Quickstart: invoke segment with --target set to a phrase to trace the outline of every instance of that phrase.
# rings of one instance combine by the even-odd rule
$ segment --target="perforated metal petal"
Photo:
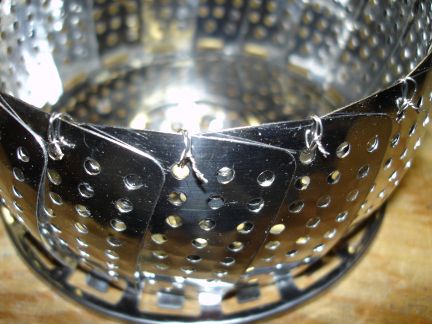
[[[19,5],[8,3],[2,3],[0,7],[1,16],[0,25],[1,34],[0,53],[0,61],[9,63],[0,65],[0,70],[5,77],[2,81],[1,89],[6,89],[11,93],[27,102],[39,107],[56,102],[63,92],[63,81],[75,78],[81,73],[91,71],[98,65],[97,44],[94,35],[94,27],[91,15],[90,2],[85,0],[73,0],[66,3],[47,1],[38,1],[24,5]],[[39,96],[45,85],[51,89],[46,97]],[[32,84],[32,90],[28,91],[24,86]],[[40,82],[41,78],[45,82]]]
[[[22,222],[35,237],[39,237],[39,226],[37,217],[38,211],[38,201],[43,198],[43,192],[39,194],[41,183],[43,182],[47,161],[47,156],[41,138],[33,132],[28,126],[23,123],[10,107],[8,103],[0,95],[0,136],[1,144],[0,159],[1,181],[0,181],[2,201],[9,209],[19,222]]]
[[[383,110],[393,118],[393,124],[391,134],[391,140],[385,144],[385,155],[371,191],[366,199],[362,210],[359,214],[358,222],[365,218],[375,210],[389,197],[399,184],[406,172],[412,165],[414,156],[416,151],[421,145],[423,136],[430,121],[430,112],[432,105],[432,93],[431,78],[423,73],[415,76],[418,92],[413,93],[413,102],[420,106],[420,111],[408,110],[402,114],[398,114],[398,110],[395,106],[395,101],[401,96],[401,85],[394,86],[391,93],[385,98],[381,98],[373,103],[382,105]],[[386,104],[381,103],[384,99]],[[410,91],[415,90],[411,87]]]
[[[414,152],[420,147],[431,104],[431,32],[432,3],[419,0],[395,1],[314,0],[306,1],[240,0],[89,1],[85,0],[57,1],[34,0],[30,1],[0,1],[0,88],[12,109],[1,110],[1,188],[7,206],[28,228],[11,221],[7,226],[16,229],[16,241],[33,266],[77,298],[138,317],[143,315],[155,321],[197,318],[236,320],[236,316],[259,312],[304,298],[308,293],[297,279],[326,263],[324,256],[349,264],[356,257],[339,249],[362,224],[370,226],[364,240],[373,235],[376,218],[365,220],[389,197],[413,162]],[[61,151],[45,165],[43,159],[55,143]],[[57,257],[48,267],[31,260]],[[61,112],[70,114],[76,123],[60,122]],[[270,288],[268,301],[259,296],[263,287]],[[23,100],[42,109],[38,111],[16,99]],[[76,125],[88,122],[106,126]],[[43,236],[43,245],[33,238]]]
[[[270,232],[253,262],[252,266],[257,269],[286,263],[294,266],[303,262],[307,263],[327,252],[345,232],[350,223],[354,220],[372,187],[376,175],[379,171],[386,147],[378,144],[376,150],[368,153],[368,141],[377,138],[380,143],[387,143],[390,137],[391,121],[386,115],[345,116],[341,115],[323,119],[323,126],[326,131],[322,140],[330,156],[326,158],[317,150],[309,163],[305,164],[301,158],[302,147],[304,147],[304,134],[297,128],[295,123],[289,124],[284,123],[268,126],[230,131],[223,133],[235,136],[239,136],[264,143],[297,150],[296,160],[297,164],[294,180],[277,216],[272,224],[273,231]]]
[[[54,212],[49,222],[58,229],[57,238],[65,242],[75,255],[104,270],[113,277],[120,273],[132,278],[136,268],[136,263],[148,225],[159,197],[165,176],[159,164],[147,154],[112,139],[94,130],[88,129],[62,122],[61,128],[63,137],[72,141],[74,148],[64,148],[64,157],[60,160],[49,159],[48,174],[53,173],[57,174],[61,181],[54,181],[48,177],[46,191],[45,208]]]
[[[244,273],[269,229],[269,219],[273,218],[283,200],[294,170],[293,158],[288,151],[269,146],[243,142],[233,139],[216,139],[204,137],[192,137],[192,148],[198,168],[209,179],[207,184],[197,181],[192,172],[185,178],[180,180],[173,174],[168,176],[152,221],[149,227],[150,234],[146,236],[146,240],[139,264],[140,270],[170,276],[187,276],[193,278],[205,278],[209,276],[235,282]],[[136,133],[134,140],[125,131],[107,128],[103,130],[121,138],[126,135],[133,145],[144,150],[153,149],[155,154],[168,170],[177,163],[183,149],[181,136],[165,134],[163,144],[159,133]],[[162,147],[171,147],[169,153]]]

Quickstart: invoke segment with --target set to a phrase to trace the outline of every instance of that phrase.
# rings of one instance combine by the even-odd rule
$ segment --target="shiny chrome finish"
[[[112,306],[94,306],[105,310],[114,309],[118,317],[131,310],[133,320],[153,320],[154,314],[172,314],[177,319],[238,321],[243,311],[253,313],[265,300],[250,302],[263,287],[291,286],[289,280],[329,256],[384,203],[402,179],[421,143],[432,102],[432,5],[427,1],[361,1],[191,0],[173,1],[37,0],[29,2],[3,1],[0,5],[0,146],[1,194],[9,212],[6,223],[22,232],[14,237],[20,249],[39,248],[75,283],[64,286],[65,277],[43,274],[70,291],[81,279],[97,297],[85,298],[85,303],[107,303],[112,291],[118,298]],[[275,292],[273,302],[287,305],[305,299],[282,289]],[[242,311],[231,316],[225,302],[234,293]],[[140,302],[139,311],[125,304]]]
[[[239,285],[234,294],[230,294],[222,300],[222,305],[218,305],[220,301],[215,294],[204,292],[198,294],[200,282],[187,279],[172,289],[171,282],[160,279],[156,288],[154,278],[148,278],[141,287],[121,281],[108,282],[84,266],[80,266],[73,270],[57,262],[31,237],[23,226],[13,220],[6,209],[1,211],[6,228],[22,259],[47,283],[56,285],[63,294],[89,308],[120,319],[136,323],[165,323],[169,321],[200,323],[241,323],[255,321],[293,308],[318,295],[342,278],[359,260],[364,255],[377,234],[384,215],[384,207],[357,227],[354,231],[349,233],[341,244],[325,257],[308,269],[302,269],[293,275],[282,266],[274,271],[271,276],[264,274],[259,277],[261,284],[256,281]],[[258,310],[249,306],[260,302],[261,306]],[[209,287],[216,288],[208,283]],[[219,289],[223,287],[219,284]]]

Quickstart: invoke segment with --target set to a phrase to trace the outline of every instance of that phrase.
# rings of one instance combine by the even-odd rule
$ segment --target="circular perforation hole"
[[[168,265],[162,263],[158,263],[154,265],[156,269],[161,270],[163,271],[168,269],[169,268]]]
[[[296,244],[300,245],[304,245],[308,243],[310,241],[310,237],[308,236],[302,236],[300,237],[296,240]]]
[[[57,234],[61,234],[62,232],[56,225],[52,224],[50,224],[50,228]]]
[[[237,252],[241,251],[244,247],[244,244],[242,242],[238,241],[233,241],[233,242],[229,244],[228,249],[233,252]]]
[[[111,226],[114,230],[118,232],[122,232],[126,230],[127,226],[126,225],[122,220],[116,219],[112,219],[110,222]]]
[[[430,116],[428,115],[426,115],[425,119],[423,121],[423,127],[427,126],[429,124],[430,120]]]
[[[284,224],[276,224],[272,226],[270,230],[270,234],[274,235],[278,235],[282,233],[285,229],[286,228]]]
[[[212,230],[216,226],[216,222],[214,220],[207,218],[208,219],[203,219],[199,221],[199,225],[202,230],[208,231]]]
[[[302,176],[296,180],[295,185],[296,189],[301,190],[305,190],[309,187],[311,180],[309,176]]]
[[[317,228],[321,220],[319,217],[313,217],[309,219],[306,224],[306,227],[309,228],[314,229],[312,228]]]
[[[54,192],[49,192],[49,196],[52,202],[56,205],[62,205],[63,203],[62,197],[58,194]]]
[[[90,258],[90,254],[83,250],[79,249],[78,250],[78,251],[81,257],[85,259],[89,259]]]
[[[302,164],[307,165],[311,164],[315,158],[315,151],[304,150],[300,152],[300,154],[299,159]]]
[[[346,199],[349,202],[353,202],[357,199],[359,194],[359,190],[355,189],[351,191],[350,191],[347,196]]]
[[[272,185],[275,179],[275,175],[273,171],[267,170],[265,170],[258,175],[257,180],[258,184],[263,187],[268,187]]]
[[[350,154],[351,150],[351,146],[348,142],[344,142],[340,144],[336,150],[336,154],[338,158],[342,158],[341,159],[346,157]]]
[[[117,271],[112,270],[108,270],[107,272],[110,277],[113,278],[117,279],[119,275]]]
[[[28,152],[24,147],[20,146],[17,150],[17,158],[21,161],[26,163],[30,161],[30,160]]]
[[[92,158],[88,157],[87,157],[84,162],[84,169],[88,175],[98,175],[101,171],[101,167],[99,163],[99,162]]]
[[[108,236],[107,241],[108,244],[113,247],[119,247],[122,245],[123,241],[113,236]]]
[[[113,260],[118,260],[119,258],[119,256],[117,252],[110,250],[105,250],[105,255],[108,259]]]
[[[391,147],[394,148],[397,146],[400,140],[400,133],[398,133],[394,135],[391,140]]]
[[[159,251],[153,251],[152,254],[154,257],[160,260],[164,260],[164,259],[168,258],[168,254],[166,252],[158,250]]]
[[[191,267],[182,267],[181,270],[183,272],[187,275],[189,275],[196,271],[195,268]]]
[[[370,153],[374,152],[378,149],[379,145],[379,139],[378,135],[374,135],[367,143],[367,151]]]
[[[408,132],[409,137],[410,136],[413,136],[415,134],[416,130],[416,128],[417,124],[415,123],[413,123]]]
[[[24,182],[25,179],[23,171],[20,168],[14,167],[12,173],[13,171],[13,175],[16,180],[20,182]]]
[[[75,209],[78,215],[85,218],[91,216],[91,212],[90,211],[86,206],[80,204],[76,204],[78,205],[75,205]]]
[[[208,245],[208,241],[206,239],[202,238],[196,238],[192,240],[192,244],[195,248],[199,249],[203,249],[204,248]]]
[[[271,262],[273,260],[274,256],[275,255],[268,254],[270,255],[267,255],[263,257],[262,258],[263,261],[267,262]]]
[[[348,211],[344,211],[340,213],[336,216],[336,222],[340,223],[345,221],[347,218],[349,214]]]
[[[337,230],[336,229],[332,229],[328,231],[324,234],[324,238],[329,240],[334,238],[336,236],[337,232]]]
[[[251,200],[250,200],[247,205],[249,211],[254,212],[252,213],[257,213],[261,211],[263,209],[264,205],[264,200],[261,198],[255,198]]]
[[[293,250],[288,251],[286,254],[286,256],[292,258],[296,256],[298,254],[298,250],[293,249]]]
[[[370,170],[370,166],[367,164],[359,168],[357,176],[358,179],[362,179],[368,176]]]
[[[53,209],[45,206],[43,208],[45,215],[46,215],[51,218],[54,218],[55,216]]]
[[[412,163],[413,163],[412,159],[408,161],[407,161],[404,166],[405,169],[408,169],[412,167]]]
[[[416,105],[418,108],[422,108],[423,106],[423,101],[424,103],[423,98],[423,96],[420,96],[417,101],[416,104]]]
[[[23,209],[21,205],[15,201],[13,201],[13,205],[16,211],[17,211],[21,213],[23,212]]]
[[[223,270],[219,270],[213,273],[218,277],[219,278],[220,278],[224,277],[228,275],[228,272]]]
[[[199,262],[203,259],[198,255],[188,255],[186,258],[188,262],[193,263],[194,263],[194,264]]]
[[[385,163],[384,165],[384,169],[388,169],[392,166],[392,162],[393,162],[392,158],[388,158]]]
[[[415,143],[414,148],[413,146],[414,150],[417,150],[421,145],[421,138],[418,138],[416,142]]]
[[[179,216],[175,215],[171,215],[167,217],[166,218],[165,220],[168,225],[173,228],[177,228],[183,225],[183,219]]]
[[[79,238],[76,238],[77,245],[81,248],[87,248],[89,246],[88,243],[86,243],[83,239],[78,237]]]
[[[247,221],[240,223],[236,228],[238,232],[242,234],[246,234],[250,233],[253,229],[254,227],[253,223],[249,222],[250,221]]]
[[[174,164],[171,168],[171,172],[174,178],[178,180],[182,180],[186,179],[189,175],[190,174],[190,170],[188,166],[187,165],[179,164]]]
[[[125,176],[123,180],[125,185],[128,190],[137,190],[143,187],[144,185],[144,181],[142,177],[138,175],[134,174],[130,174],[126,176]]]
[[[166,241],[167,243],[167,237],[163,234],[157,233],[153,233],[155,234],[152,234],[151,238],[153,242],[160,245],[165,243]]]
[[[60,185],[62,180],[60,175],[57,171],[50,169],[49,169],[47,173],[48,178],[51,183],[55,185]]]
[[[235,259],[231,257],[225,257],[221,262],[220,261],[221,265],[228,267],[232,266],[235,262]]]
[[[299,200],[292,202],[289,206],[289,211],[292,213],[299,213],[303,210],[304,206],[304,202],[300,200]]]
[[[320,244],[318,245],[313,248],[313,252],[315,253],[319,253],[323,252],[323,251],[325,247],[325,245],[324,244]]]
[[[400,158],[402,160],[406,158],[408,154],[408,149],[406,149],[401,153]]]
[[[106,265],[108,269],[112,270],[116,270],[120,267],[118,265],[110,261],[109,261],[105,263],[107,264]]]
[[[15,197],[20,199],[23,198],[22,194],[13,184],[12,188],[12,192]]]
[[[115,206],[117,210],[121,213],[128,213],[132,211],[133,209],[133,205],[131,201],[127,198],[120,198],[115,202]]]
[[[227,184],[231,182],[234,178],[235,177],[235,173],[234,169],[227,167],[223,167],[217,171],[217,181],[222,184]]]
[[[396,118],[397,123],[401,123],[403,119],[404,121],[405,117],[405,112],[406,111],[402,110],[398,112],[397,111]]]
[[[270,241],[265,244],[265,248],[269,250],[275,250],[279,247],[281,243],[279,241],[275,240],[276,241]]]
[[[187,196],[182,192],[178,192],[174,191],[175,192],[171,192],[168,196],[168,200],[171,204],[175,206],[179,206],[183,205],[186,201],[187,200]]]
[[[95,192],[94,191],[93,187],[88,183],[86,182],[82,182],[84,183],[80,183],[78,187],[78,190],[81,196],[85,198],[91,198],[93,197]]]
[[[216,210],[224,206],[225,202],[223,197],[219,195],[211,195],[208,199],[207,204],[208,202],[208,205],[211,209]]]
[[[330,205],[331,201],[331,197],[328,195],[324,195],[326,196],[323,196],[318,199],[316,204],[318,208],[326,208]]]
[[[398,176],[398,171],[396,170],[392,172],[388,179],[391,182],[393,182],[397,180]]]
[[[79,232],[81,234],[86,234],[88,233],[88,229],[87,228],[84,224],[77,222],[74,226],[77,232]]]
[[[341,172],[337,170],[336,170],[332,172],[331,172],[328,177],[327,180],[328,183],[331,184],[337,184],[340,180],[341,176]]]

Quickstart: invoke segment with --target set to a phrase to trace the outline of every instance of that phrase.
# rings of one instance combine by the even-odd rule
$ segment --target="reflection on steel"
[[[0,2],[0,189],[6,226],[27,262],[46,278],[75,299],[112,315],[144,322],[156,322],[164,320],[237,322],[262,317],[298,304],[330,284],[354,263],[374,236],[381,207],[409,169],[430,118],[432,82],[432,4],[418,0],[396,1],[276,1],[272,0],[92,1],[87,0],[53,1],[38,0],[22,3]],[[332,273],[302,289],[301,276],[325,265],[328,259],[342,262]],[[353,249],[351,232],[362,231],[359,249]]]

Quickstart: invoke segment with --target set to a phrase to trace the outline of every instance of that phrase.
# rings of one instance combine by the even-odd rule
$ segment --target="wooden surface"
[[[425,139],[423,147],[418,153],[412,169],[402,182],[401,186],[391,199],[383,226],[376,241],[369,252],[356,268],[351,272],[337,285],[321,296],[296,310],[262,322],[261,323],[361,323],[432,323],[432,136],[429,128],[429,133]],[[0,322],[5,323],[115,323],[85,309],[58,295],[32,273],[18,257],[4,233],[4,229],[0,225]]]

